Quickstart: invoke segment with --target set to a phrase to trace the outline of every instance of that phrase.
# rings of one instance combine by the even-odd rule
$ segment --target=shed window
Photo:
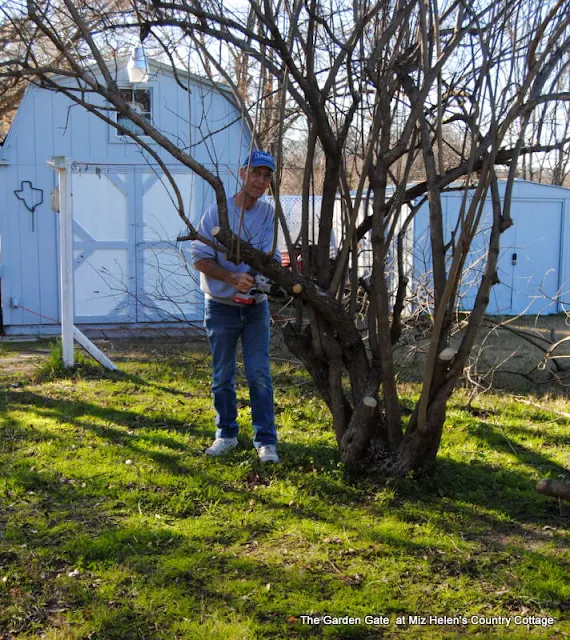
[[[119,89],[119,93],[124,100],[129,103],[132,109],[136,111],[143,116],[150,122],[152,122],[152,94],[150,89],[144,89],[129,87]],[[137,125],[121,114],[117,114],[117,123],[127,130],[135,134],[144,135],[142,129]],[[122,135],[117,129],[117,135]]]

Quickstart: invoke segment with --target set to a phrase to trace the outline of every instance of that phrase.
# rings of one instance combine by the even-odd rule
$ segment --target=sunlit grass
[[[538,478],[570,479],[568,400],[541,398],[527,404],[499,394],[479,397],[469,406],[467,394],[457,392],[449,409],[436,473],[433,477],[385,483],[380,477],[346,478],[339,460],[328,412],[301,371],[284,362],[274,368],[282,464],[264,469],[255,457],[245,389],[240,389],[240,447],[224,461],[202,455],[213,434],[208,357],[204,351],[180,344],[165,354],[156,344],[135,354],[117,353],[121,374],[105,372],[84,357],[72,374],[60,370],[56,352],[42,347],[40,363],[25,375],[0,375],[0,637],[68,639],[322,638],[561,638],[569,634],[568,607],[570,600],[568,506],[534,492]],[[553,627],[479,624],[411,624],[407,616],[465,616],[503,617],[513,620],[515,615],[556,618]],[[302,616],[326,616],[361,618],[361,624],[304,624]],[[387,616],[387,626],[364,622],[366,616]],[[404,399],[410,406],[418,388],[407,383]]]

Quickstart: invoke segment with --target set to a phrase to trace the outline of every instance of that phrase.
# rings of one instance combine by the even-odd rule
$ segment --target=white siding
[[[491,314],[513,315],[524,314],[551,314],[561,311],[560,299],[567,299],[570,286],[570,261],[565,240],[569,237],[570,189],[521,181],[516,181],[514,185],[511,212],[514,225],[502,234],[497,273],[501,282],[493,287],[487,312]],[[473,243],[466,266],[469,271],[461,288],[461,309],[468,310],[472,308],[484,268],[491,216],[491,204],[487,201],[477,237]],[[416,293],[432,286],[429,250],[429,211],[426,203],[418,213],[414,222],[414,285]],[[445,240],[449,240],[461,206],[462,197],[460,192],[451,192],[442,196],[444,214]],[[500,184],[501,197],[504,197],[505,182]]]

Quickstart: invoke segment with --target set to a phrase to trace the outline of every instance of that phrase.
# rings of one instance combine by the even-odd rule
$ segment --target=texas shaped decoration
[[[22,181],[20,190],[13,191],[14,193],[19,200],[23,202],[26,207],[32,214],[32,231],[35,231],[34,214],[36,208],[43,203],[43,190],[38,188],[33,188],[31,181]]]

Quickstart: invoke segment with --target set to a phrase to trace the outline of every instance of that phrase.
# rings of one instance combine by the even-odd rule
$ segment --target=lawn
[[[385,483],[381,478],[347,478],[340,464],[327,410],[304,373],[291,362],[275,361],[274,372],[282,464],[262,467],[252,449],[246,392],[240,388],[240,448],[223,461],[202,455],[213,434],[208,355],[201,343],[143,342],[104,345],[122,372],[108,373],[84,357],[73,373],[61,373],[47,343],[2,344],[0,355],[0,639],[161,639],[362,638],[570,638],[570,505],[534,492],[539,478],[570,479],[569,400],[556,396],[526,397],[524,403],[512,396],[486,394],[469,404],[467,392],[457,391],[448,414],[438,465],[434,477]],[[409,383],[402,390],[409,407],[419,389]]]

